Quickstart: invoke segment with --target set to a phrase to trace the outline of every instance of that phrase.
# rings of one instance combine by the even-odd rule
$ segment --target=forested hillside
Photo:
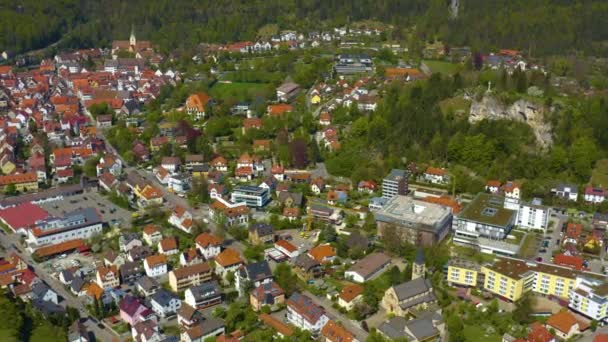
[[[530,49],[537,55],[568,51],[575,48],[598,54],[604,53],[606,48],[598,43],[608,39],[608,2],[600,0],[517,0],[507,1],[461,0],[458,19],[449,20],[448,0],[362,0],[350,1],[328,0],[223,0],[216,1],[162,0],[133,0],[129,1],[111,0],[9,0],[0,2],[0,49],[18,52],[45,47],[61,39],[61,46],[80,47],[108,44],[113,39],[127,39],[132,23],[136,25],[139,37],[152,40],[165,50],[181,46],[192,46],[200,42],[221,42],[254,39],[260,27],[269,23],[276,23],[280,29],[316,30],[366,19],[375,19],[395,26],[390,38],[406,41],[409,28],[416,27],[415,37],[428,40],[442,39],[451,45],[470,45],[477,49],[486,49],[491,47]]]

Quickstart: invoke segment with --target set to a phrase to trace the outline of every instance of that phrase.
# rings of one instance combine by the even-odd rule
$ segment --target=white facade
[[[359,283],[363,283],[365,282],[365,278],[360,274],[358,272],[352,271],[346,271],[344,275],[345,279],[350,279],[355,282]]]
[[[102,233],[102,223],[100,222],[89,225],[84,225],[78,228],[69,228],[56,230],[39,236],[34,229],[28,230],[27,243],[31,246],[35,246],[52,245],[75,239],[88,239],[95,235]]]
[[[607,312],[608,306],[608,296],[604,294],[597,294],[597,286],[602,284],[597,280],[593,280],[580,277],[576,279],[576,285],[569,293],[569,308],[599,322],[600,322],[608,318]]]
[[[147,276],[152,277],[159,277],[165,275],[167,272],[167,266],[168,265],[164,264],[157,265],[153,267],[149,267],[147,261],[144,261],[144,268]]]
[[[209,245],[205,247],[204,248],[197,244],[197,247],[206,260],[213,259],[221,252],[221,246],[219,245]]]
[[[313,336],[318,336],[321,330],[329,320],[328,316],[324,314],[320,316],[316,322],[312,322],[307,319],[289,306],[287,306],[287,312],[286,317],[288,322],[301,329],[310,331]]]
[[[517,222],[517,224],[520,228],[541,230],[545,231],[548,227],[549,209],[545,207],[521,203],[519,207]]]
[[[169,316],[176,313],[180,309],[181,305],[181,301],[177,298],[171,298],[167,304],[168,305],[163,305],[155,301],[153,296],[151,301],[152,309],[156,314],[162,317]]]

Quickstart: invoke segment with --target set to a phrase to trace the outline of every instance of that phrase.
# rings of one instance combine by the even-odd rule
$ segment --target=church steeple
[[[130,41],[130,47],[133,48],[137,45],[137,43],[135,33],[134,25],[133,24],[131,28]]]
[[[424,278],[425,276],[426,270],[424,254],[422,248],[418,248],[415,259],[412,265],[412,275],[411,279],[413,280],[419,278]]]

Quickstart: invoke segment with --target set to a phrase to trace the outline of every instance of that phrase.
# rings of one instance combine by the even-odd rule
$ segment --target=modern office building
[[[408,191],[408,180],[409,174],[407,171],[399,169],[394,169],[383,179],[382,188],[382,197],[389,199],[395,196],[400,195],[406,195]]]
[[[261,208],[270,202],[270,195],[268,189],[256,186],[246,185],[242,185],[234,188],[231,194],[231,202],[236,203],[244,202],[248,207],[257,208]]]
[[[417,245],[429,246],[438,243],[447,235],[452,224],[452,215],[451,210],[440,205],[417,200],[409,197],[399,195],[390,199],[383,208],[374,214],[378,227],[378,233],[381,237],[388,226],[395,226],[400,237],[404,240]]]

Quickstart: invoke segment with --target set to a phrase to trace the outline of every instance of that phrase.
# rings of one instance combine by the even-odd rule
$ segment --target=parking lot
[[[122,227],[129,227],[131,220],[131,212],[115,205],[95,190],[89,190],[81,194],[75,195],[67,197],[60,201],[55,201],[41,204],[42,207],[54,216],[62,216],[66,213],[77,209],[90,207],[97,208],[102,217],[103,221],[108,223],[110,226],[118,225]]]

